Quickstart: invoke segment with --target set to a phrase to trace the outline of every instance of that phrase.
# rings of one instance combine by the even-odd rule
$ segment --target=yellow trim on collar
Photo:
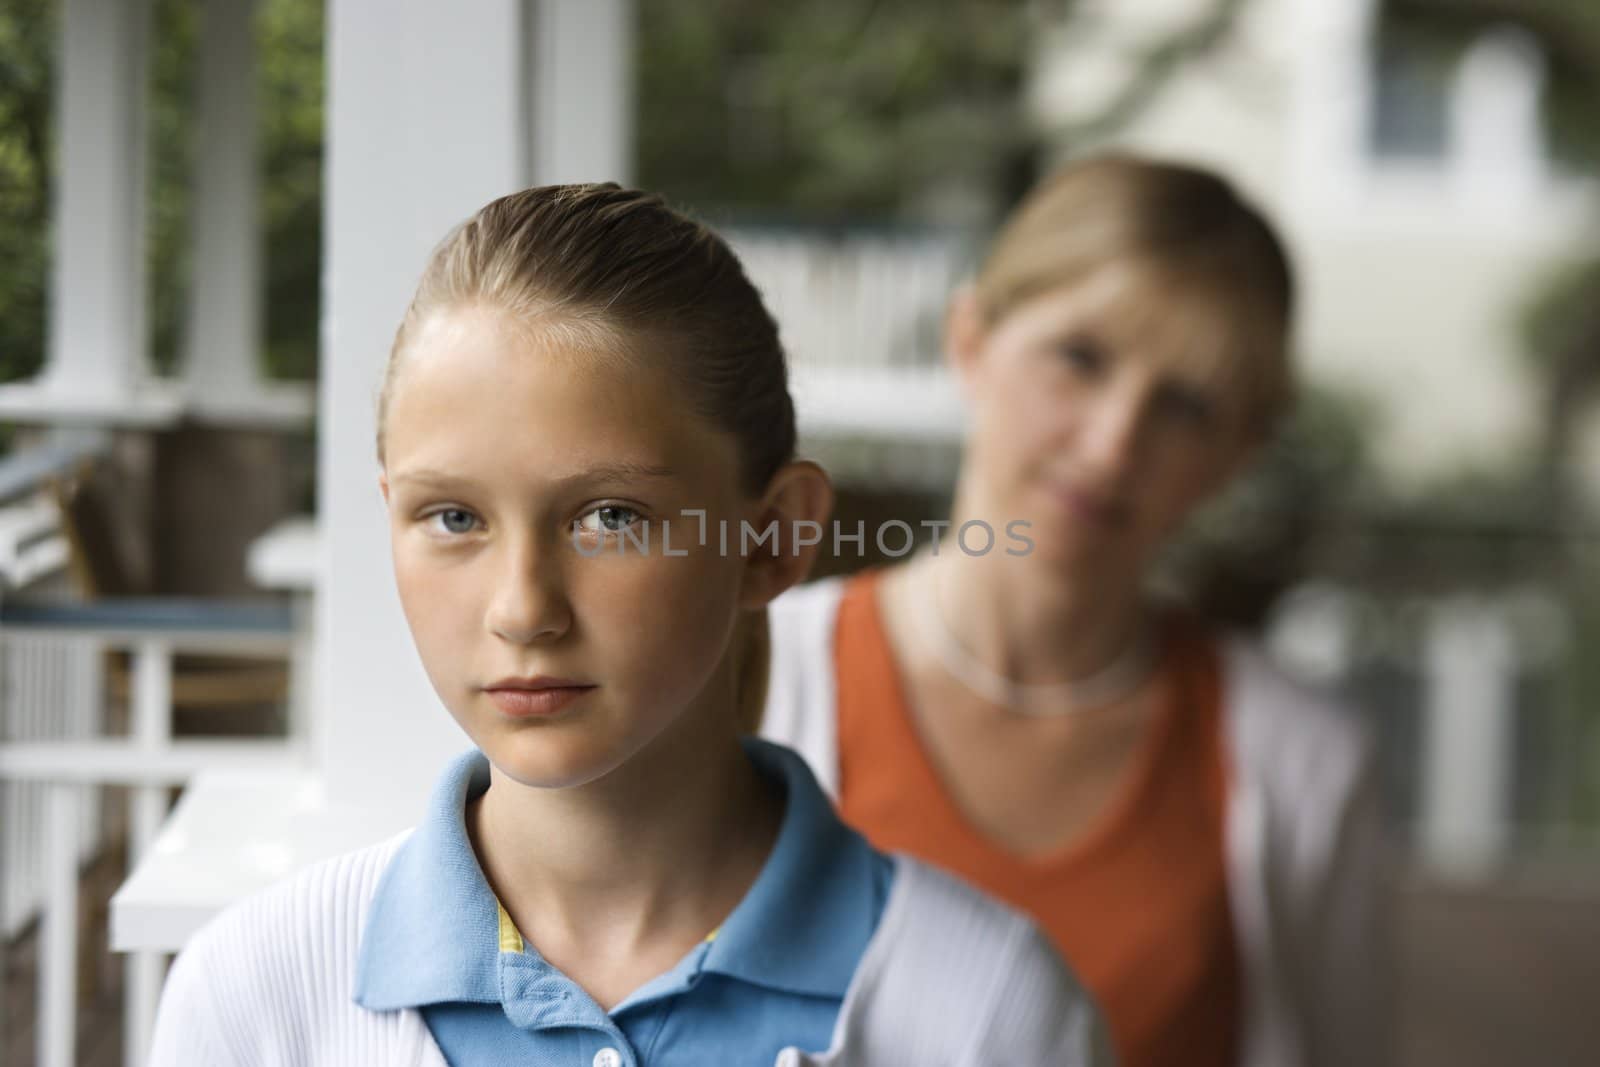
[[[514,922],[502,905],[497,900],[499,935],[499,951],[504,952],[521,953],[525,951],[525,943]]]

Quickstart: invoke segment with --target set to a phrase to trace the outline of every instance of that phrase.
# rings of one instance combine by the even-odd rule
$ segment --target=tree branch
[[[1091,118],[1061,125],[1056,132],[1069,140],[1100,138],[1128,124],[1140,115],[1156,98],[1174,76],[1188,63],[1208,53],[1232,31],[1245,0],[1214,0],[1210,10],[1194,22],[1166,38],[1143,49],[1134,62],[1137,72],[1099,113]]]

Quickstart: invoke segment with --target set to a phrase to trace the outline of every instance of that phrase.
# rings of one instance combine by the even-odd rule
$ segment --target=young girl
[[[380,404],[378,449],[400,599],[433,688],[477,747],[455,760],[437,783],[424,822],[407,836],[317,866],[230,909],[199,933],[174,966],[162,998],[152,1064],[557,1064],[587,1067],[694,1065],[1104,1063],[1096,1015],[1074,980],[1028,921],[916,862],[878,854],[839,822],[802,761],[786,749],[739,736],[736,724],[764,699],[766,604],[805,574],[812,553],[795,526],[826,517],[832,493],[817,466],[794,458],[795,422],[775,326],[725,243],[652,196],[605,185],[535,188],[491,203],[446,239],[429,264],[394,345]]]
[[[1376,1067],[1385,1061],[1386,969],[1374,768],[1359,720],[1279,676],[1253,646],[1151,602],[1147,572],[1175,531],[1248,462],[1290,400],[1291,269],[1271,226],[1222,180],[1202,169],[1110,155],[1069,165],[1030,194],[999,234],[973,285],[951,301],[946,348],[973,410],[945,542],[892,567],[798,589],[774,605],[767,735],[802,749],[853,825],[880,847],[904,850],[952,870],[1038,918],[1104,1008],[1120,1061],[1131,1067]],[[1004,545],[986,553],[971,520],[999,529],[1023,520],[1031,551]]]

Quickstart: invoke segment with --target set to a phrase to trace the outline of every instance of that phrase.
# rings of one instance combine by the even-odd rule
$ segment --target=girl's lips
[[[557,715],[592,690],[595,686],[562,686],[535,689],[519,688],[488,688],[484,690],[488,696],[505,715],[515,718],[545,718]]]

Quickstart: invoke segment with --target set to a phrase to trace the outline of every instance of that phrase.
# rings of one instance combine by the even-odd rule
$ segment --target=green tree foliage
[[[179,357],[189,286],[189,189],[193,174],[195,143],[193,116],[197,66],[198,5],[190,0],[155,0],[149,42],[149,87],[147,99],[148,192],[145,236],[149,291],[151,360],[159,371],[172,372]]]
[[[262,116],[261,142],[266,318],[265,359],[268,372],[276,377],[312,379],[316,378],[321,289],[323,121],[324,117],[323,0],[261,0],[257,20],[259,56],[259,99]]]
[[[948,221],[952,204],[1002,214],[1037,178],[1046,151],[1076,137],[1099,138],[1136,116],[1185,63],[1224,38],[1243,0],[1209,0],[1192,20],[1146,43],[1137,75],[1097,114],[1072,130],[1045,130],[1028,113],[1024,88],[1038,38],[1072,18],[1076,0],[952,0],[935,4],[896,0],[762,5],[736,0],[638,0],[638,170],[642,183],[702,209],[750,216],[782,211],[787,221],[826,225],[870,221]]]
[[[52,59],[56,37],[56,4],[48,0],[8,0],[0,16],[0,382],[31,376],[39,367],[43,358],[45,311],[50,264],[48,240],[51,140],[50,122]]]
[[[314,377],[319,299],[323,78],[322,57],[323,7],[321,0],[259,0],[256,25],[260,117],[261,217],[265,253],[266,369],[276,377]],[[24,379],[36,373],[43,361],[49,275],[49,217],[55,141],[53,94],[59,39],[59,0],[9,0],[0,13],[0,380]],[[178,359],[188,287],[189,201],[194,172],[197,52],[201,10],[198,0],[155,0],[151,14],[146,124],[148,141],[146,243],[152,359],[159,370],[170,371]]]
[[[984,187],[1031,178],[1038,146],[1018,103],[1031,36],[1041,19],[1063,17],[1071,2],[1023,5],[967,0],[939,5],[898,2],[761,5],[732,0],[688,4],[665,0],[638,0],[638,168],[642,181],[688,203],[733,211],[771,212],[776,204],[791,218],[811,222],[903,218],[915,212],[919,196],[951,184]]]

